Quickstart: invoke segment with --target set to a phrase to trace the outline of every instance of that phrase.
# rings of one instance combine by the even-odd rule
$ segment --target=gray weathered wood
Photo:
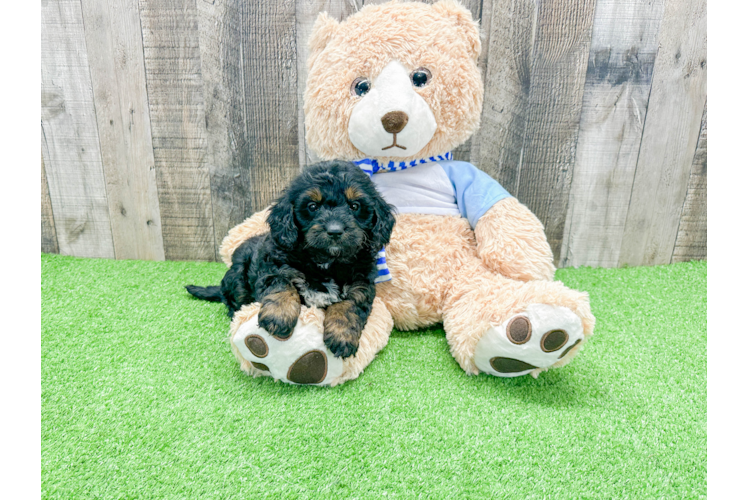
[[[303,165],[318,160],[305,144],[303,103],[309,36],[318,13],[325,10],[340,21],[369,4],[387,0],[304,0],[273,2],[227,0],[51,0],[42,3],[42,250],[82,256],[213,260],[227,230],[270,202]],[[481,129],[452,153],[484,169],[533,210],[543,222],[559,266],[578,265],[610,266],[661,263],[706,257],[706,14],[705,0],[546,0],[466,0],[464,4],[481,23],[483,48],[479,61],[486,87]]]
[[[705,104],[697,148],[693,159],[687,192],[682,212],[674,249],[671,262],[679,262],[707,258],[707,108]]]
[[[198,12],[194,1],[164,0],[139,0],[154,157],[165,258],[172,260],[216,260],[216,250],[211,201],[210,174],[206,161],[207,144],[199,40]]]
[[[560,267],[585,265],[609,267],[617,267],[651,86],[652,73],[658,48],[657,37],[664,7],[664,0],[656,0],[649,2],[622,2],[618,0],[597,0],[582,108],[578,142],[560,262]]]
[[[86,40],[106,184],[115,255],[118,259],[164,260],[164,254],[155,171],[144,67],[142,38],[137,0],[82,0]]]
[[[472,139],[471,162],[495,178],[515,196],[527,113],[530,84],[530,71],[534,34],[535,2],[531,0],[493,0],[490,13],[484,9],[483,18],[484,27],[491,29],[487,35],[486,60],[484,101],[480,128]]]
[[[47,253],[59,253],[59,250],[52,209],[45,169],[43,155],[41,161],[41,251]]]
[[[247,160],[248,182],[247,186],[253,212],[269,205],[287,184],[299,171],[299,124],[298,107],[296,9],[294,2],[286,0],[281,2],[267,2],[261,1],[243,2],[241,35],[242,43],[246,121],[248,144]]]
[[[619,261],[621,265],[647,265],[667,263],[671,261],[700,127],[706,96],[706,0],[667,0],[659,38],[660,49],[655,63],[651,92]]]
[[[247,136],[243,64],[242,25],[242,0],[228,0],[214,3],[201,1],[197,3],[200,16],[200,46],[205,102],[205,118],[207,138],[207,164],[210,171],[214,234],[217,255],[218,247],[230,228],[236,225],[253,213],[254,207],[249,193],[251,180],[248,168],[250,163]]]
[[[41,134],[42,148],[59,249],[61,254],[91,257],[114,257],[113,243],[91,85],[82,15],[79,0],[54,0],[42,4],[41,17]]]
[[[518,199],[532,210],[544,225],[547,239],[557,261],[562,241],[572,176],[590,43],[595,0],[582,0],[571,2],[564,0],[554,0],[539,3],[530,77],[530,85],[524,143],[516,192]]]

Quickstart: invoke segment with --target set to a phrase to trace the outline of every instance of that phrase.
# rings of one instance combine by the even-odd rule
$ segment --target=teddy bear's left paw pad
[[[258,317],[254,316],[238,328],[232,339],[242,358],[250,362],[252,367],[262,372],[262,375],[268,375],[288,383],[328,385],[343,373],[343,361],[339,358],[335,358],[325,346],[321,329],[316,324],[305,324],[300,320],[289,338],[281,339],[272,336],[258,325]]]
[[[524,375],[538,368],[546,368],[556,363],[584,339],[581,319],[568,308],[541,304],[532,304],[525,311],[509,319],[501,325],[492,327],[484,333],[477,345],[474,358],[476,366],[484,372],[503,377],[514,377]]]

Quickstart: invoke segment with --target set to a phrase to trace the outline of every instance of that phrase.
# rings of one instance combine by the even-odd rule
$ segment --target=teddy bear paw
[[[343,373],[343,359],[334,357],[324,344],[322,328],[315,324],[305,324],[300,319],[289,337],[281,339],[271,335],[258,325],[258,316],[256,315],[240,326],[232,337],[232,341],[243,358],[264,375],[268,375],[288,383],[297,384],[328,385]]]
[[[476,345],[474,360],[477,367],[483,372],[502,377],[515,377],[525,375],[536,369],[549,367],[565,356],[584,339],[581,319],[568,308],[541,304],[531,304],[524,312],[510,318],[501,325],[489,328]]]

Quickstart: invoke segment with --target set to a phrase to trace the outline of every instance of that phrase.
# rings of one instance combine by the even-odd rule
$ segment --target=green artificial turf
[[[42,255],[42,498],[436,498],[693,498],[706,496],[706,360],[707,264],[698,262],[648,268],[559,270],[556,277],[572,288],[588,291],[597,321],[596,334],[572,363],[534,378],[502,379],[487,375],[467,376],[451,357],[442,329],[392,334],[389,343],[358,379],[334,388],[286,385],[267,378],[249,378],[240,371],[226,339],[229,323],[222,305],[194,300],[183,289],[184,284],[218,284],[226,268],[220,263],[113,261]]]

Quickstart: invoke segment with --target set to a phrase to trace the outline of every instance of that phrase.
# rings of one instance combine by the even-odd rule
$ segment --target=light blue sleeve
[[[469,163],[460,161],[452,161],[440,163],[455,189],[455,195],[458,207],[463,217],[467,218],[472,228],[474,228],[481,216],[489,210],[496,202],[511,196],[497,181],[481,170]]]

